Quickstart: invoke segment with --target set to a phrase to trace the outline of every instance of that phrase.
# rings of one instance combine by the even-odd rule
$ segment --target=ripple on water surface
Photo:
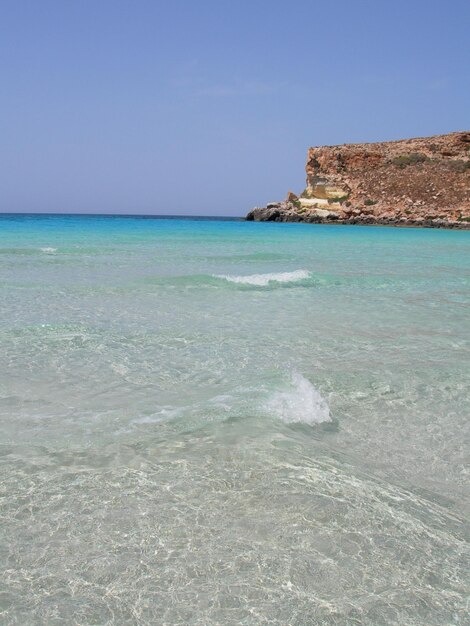
[[[19,455],[5,483],[12,497],[3,512],[8,523],[6,584],[8,602],[21,623],[39,623],[29,618],[34,614],[46,623],[54,623],[54,616],[80,623],[221,623],[370,624],[426,624],[465,623],[460,599],[465,591],[468,548],[458,520],[439,506],[400,489],[357,474],[352,467],[325,457],[320,445],[306,443],[282,430],[271,436],[259,429],[246,436],[246,424],[231,423],[214,430],[130,446],[110,446],[100,451],[81,449],[59,452],[35,449],[7,452],[4,463]]]

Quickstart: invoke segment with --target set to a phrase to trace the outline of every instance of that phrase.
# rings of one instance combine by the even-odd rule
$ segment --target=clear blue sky
[[[51,212],[91,212],[244,215],[252,206],[283,198],[289,188],[300,192],[304,184],[304,162],[308,145],[384,140],[470,129],[470,0],[250,0],[0,0],[0,211]]]

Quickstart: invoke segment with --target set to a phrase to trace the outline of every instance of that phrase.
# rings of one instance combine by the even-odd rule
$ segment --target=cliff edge
[[[270,202],[266,207],[255,208],[247,215],[246,220],[293,222],[328,222],[470,228],[470,131],[422,138],[418,138],[389,142],[313,147],[308,150],[306,169],[306,188],[299,196],[290,191],[285,202]]]

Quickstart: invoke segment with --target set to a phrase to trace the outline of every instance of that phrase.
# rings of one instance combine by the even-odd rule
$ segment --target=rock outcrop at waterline
[[[269,203],[266,207],[255,208],[247,215],[246,220],[292,222],[329,222],[371,224],[413,225],[420,226],[470,228],[470,131],[423,138],[418,138],[389,142],[317,147],[309,148],[306,166],[307,186],[299,196],[290,191],[285,201]]]

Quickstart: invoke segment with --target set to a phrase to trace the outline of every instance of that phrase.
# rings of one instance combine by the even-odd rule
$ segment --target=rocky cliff
[[[265,207],[253,209],[247,216],[246,220],[267,221],[293,221],[409,225],[470,228],[470,131],[423,138],[417,138],[391,142],[315,147],[308,150],[306,169],[306,188],[299,196],[290,191],[285,202],[272,202]]]

